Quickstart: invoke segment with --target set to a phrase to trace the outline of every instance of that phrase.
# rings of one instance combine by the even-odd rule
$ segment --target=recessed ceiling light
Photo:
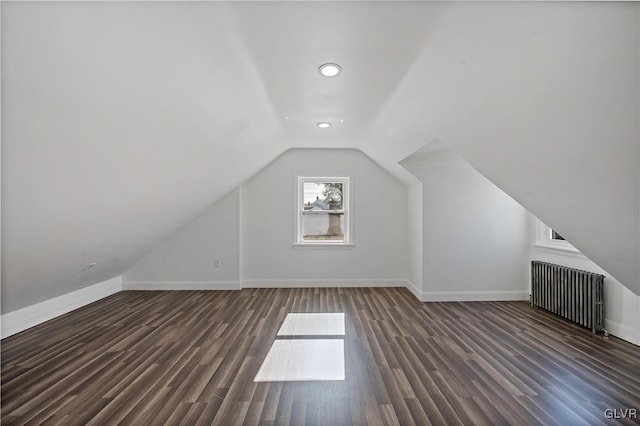
[[[328,122],[318,122],[317,125],[318,127],[323,128],[327,128],[331,126],[332,125]]]
[[[319,71],[323,76],[328,77],[334,77],[338,75],[341,71],[341,67],[337,64],[333,63],[325,63],[319,67]]]

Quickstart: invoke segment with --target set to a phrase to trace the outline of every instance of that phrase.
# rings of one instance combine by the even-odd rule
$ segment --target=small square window
[[[349,178],[345,177],[298,177],[298,200],[296,209],[297,223],[297,244],[346,244],[350,242]]]

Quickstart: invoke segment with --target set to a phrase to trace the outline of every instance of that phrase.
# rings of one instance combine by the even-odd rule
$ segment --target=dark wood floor
[[[419,303],[405,288],[375,289],[246,289],[239,291],[122,292],[2,341],[2,425],[34,424],[318,424],[337,425],[360,424],[514,424],[637,424],[640,419],[607,419],[605,412],[616,418],[640,409],[640,348],[617,339],[591,335],[589,331],[518,302]],[[253,379],[288,312],[344,312],[346,316],[345,354],[346,380],[334,382],[291,382],[253,383]]]

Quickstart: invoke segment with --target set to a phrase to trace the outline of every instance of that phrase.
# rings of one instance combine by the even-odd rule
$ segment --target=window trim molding
[[[323,175],[298,173],[295,180],[294,225],[294,240],[291,247],[298,248],[354,248],[354,244],[352,235],[352,216],[353,206],[352,193],[353,177],[346,175]],[[302,212],[301,207],[304,201],[304,182],[319,182],[342,182],[343,186],[343,196],[344,226],[343,233],[344,237],[342,241],[326,240],[328,241],[304,241],[302,235]]]
[[[552,238],[552,228],[548,226],[538,219],[536,225],[536,240],[533,245],[536,248],[553,254],[562,255],[579,258],[587,258],[579,250],[566,240],[557,240]]]

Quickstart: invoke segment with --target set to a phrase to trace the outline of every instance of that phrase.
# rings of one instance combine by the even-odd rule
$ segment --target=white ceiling
[[[518,3],[351,2],[2,2],[2,98],[3,118],[2,197],[3,311],[11,310],[118,275],[148,250],[290,147],[347,147],[361,149],[409,185],[413,179],[397,162],[435,139],[447,140],[476,167],[536,214],[552,224],[559,211],[544,208],[544,200],[532,193],[536,183],[516,179],[522,166],[535,176],[544,157],[535,148],[569,143],[554,157],[567,162],[582,142],[592,146],[581,161],[590,167],[606,153],[623,171],[593,184],[592,193],[617,193],[609,203],[626,202],[620,217],[612,210],[591,212],[580,227],[561,229],[562,234],[580,233],[605,219],[622,235],[630,255],[620,260],[622,282],[638,277],[638,116],[638,26],[640,7],[633,5]],[[324,62],[339,62],[344,72],[334,79],[322,78],[316,69]],[[332,121],[333,127],[324,130],[315,127],[317,121]],[[606,146],[598,142],[605,134],[615,139]],[[571,210],[589,202],[586,193]],[[90,261],[98,264],[90,270],[82,271]],[[542,192],[553,194],[553,181]],[[513,167],[499,153],[505,151]]]

